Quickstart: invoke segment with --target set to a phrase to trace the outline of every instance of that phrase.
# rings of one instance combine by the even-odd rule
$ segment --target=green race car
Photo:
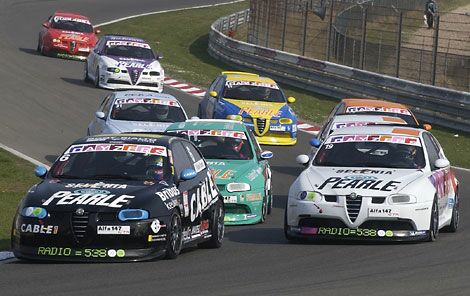
[[[244,124],[238,121],[210,119],[198,119],[172,124],[167,128],[165,132],[185,134],[198,148],[206,159],[212,174],[221,193],[224,197],[225,211],[225,224],[230,225],[253,224],[265,221],[267,215],[271,213],[273,203],[271,189],[271,172],[268,160],[274,154],[269,151],[262,151],[252,132],[248,130]]]

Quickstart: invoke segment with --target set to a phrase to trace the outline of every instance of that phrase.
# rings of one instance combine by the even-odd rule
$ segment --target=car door
[[[439,145],[436,141],[431,134],[426,132],[427,133],[423,133],[423,138],[428,156],[428,160],[430,164],[431,169],[431,173],[430,180],[433,184],[436,189],[438,199],[439,215],[442,216],[445,212],[448,202],[449,192],[449,188],[448,183],[450,172],[450,167],[442,168],[436,168],[434,164],[436,160],[445,157],[441,153],[441,149]]]
[[[96,70],[98,66],[99,61],[100,53],[106,40],[104,39],[106,38],[100,38],[93,49],[90,53],[88,57],[87,62],[88,71],[89,75],[95,79]]]
[[[259,166],[262,168],[263,174],[265,178],[265,190],[267,195],[270,195],[272,190],[272,176],[269,163],[267,159],[262,159],[261,156],[262,151],[261,147],[256,139],[256,138],[251,130],[247,130],[247,133],[252,143],[254,149],[254,153]]]
[[[105,97],[100,105],[99,109],[97,111],[105,113],[105,115],[104,119],[97,118],[96,113],[95,113],[92,121],[89,126],[88,131],[90,135],[102,134],[106,126],[113,100],[113,94],[110,94]]]
[[[217,93],[217,97],[211,97],[209,101],[211,106],[209,112],[211,113],[209,113],[211,117],[209,118],[218,118],[225,119],[224,115],[225,113],[225,105],[224,107],[225,102],[222,100],[224,95],[225,82],[226,80],[225,76],[221,76],[219,80],[215,83],[214,89]]]

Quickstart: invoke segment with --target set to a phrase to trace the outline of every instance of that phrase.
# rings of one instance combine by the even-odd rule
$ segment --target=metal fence
[[[250,43],[327,61],[423,83],[466,91],[470,91],[470,14],[440,11],[433,28],[428,30],[423,17],[425,0],[250,0],[250,19],[247,39]]]

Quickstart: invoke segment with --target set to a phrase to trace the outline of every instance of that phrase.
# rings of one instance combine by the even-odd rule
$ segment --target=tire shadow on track
[[[273,208],[284,209],[285,209],[287,200],[287,196],[283,195],[273,195]]]
[[[97,88],[91,83],[86,82],[81,78],[75,78],[61,77],[60,79],[67,83],[84,87],[93,88]]]
[[[28,48],[19,48],[18,47],[19,51],[32,55],[41,56],[41,55],[36,49]]]
[[[231,229],[225,232],[225,238],[231,241],[240,243],[259,244],[267,245],[278,244],[288,244],[288,243],[284,236],[282,228],[271,228],[259,227],[243,228],[237,226],[236,229]]]

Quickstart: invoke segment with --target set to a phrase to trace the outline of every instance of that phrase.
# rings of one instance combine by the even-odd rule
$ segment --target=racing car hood
[[[134,132],[161,132],[165,131],[168,126],[171,125],[171,122],[153,122],[135,121],[109,120],[109,126],[113,133]]]
[[[96,44],[97,39],[95,33],[88,33],[69,31],[67,30],[53,29],[52,28],[48,31],[51,37],[52,38],[59,39],[63,41],[74,41],[82,43],[85,43],[92,47]]]
[[[258,167],[254,161],[248,160],[231,160],[223,159],[219,160],[215,159],[208,159],[207,162],[212,175],[214,178],[217,185],[225,185],[232,182],[247,182],[247,179],[250,172],[256,170]],[[257,176],[255,176],[250,180],[252,180]]]
[[[69,180],[47,179],[31,189],[24,200],[23,207],[31,206],[44,208],[49,212],[74,212],[76,209],[81,208],[89,212],[117,212],[126,208],[146,209],[153,215],[164,215],[168,213],[166,203],[179,195],[179,191],[174,185],[170,185],[165,182],[155,183],[156,182],[131,181],[110,183],[114,181],[101,182],[94,180]],[[163,194],[165,198],[160,197]]]
[[[348,195],[353,192],[359,195],[366,196],[387,196],[394,193],[398,193],[410,183],[424,175],[423,171],[419,170],[403,169],[373,168],[349,168],[327,167],[315,167],[311,166],[300,175],[304,178],[307,178],[314,191],[318,191],[325,195]]]
[[[280,103],[259,101],[240,100],[230,99],[223,99],[226,101],[236,106],[239,110],[238,114],[242,114],[244,116],[250,116],[254,118],[266,118],[268,119],[272,117],[276,117],[280,116],[281,112],[281,108],[288,104],[284,103]]]

